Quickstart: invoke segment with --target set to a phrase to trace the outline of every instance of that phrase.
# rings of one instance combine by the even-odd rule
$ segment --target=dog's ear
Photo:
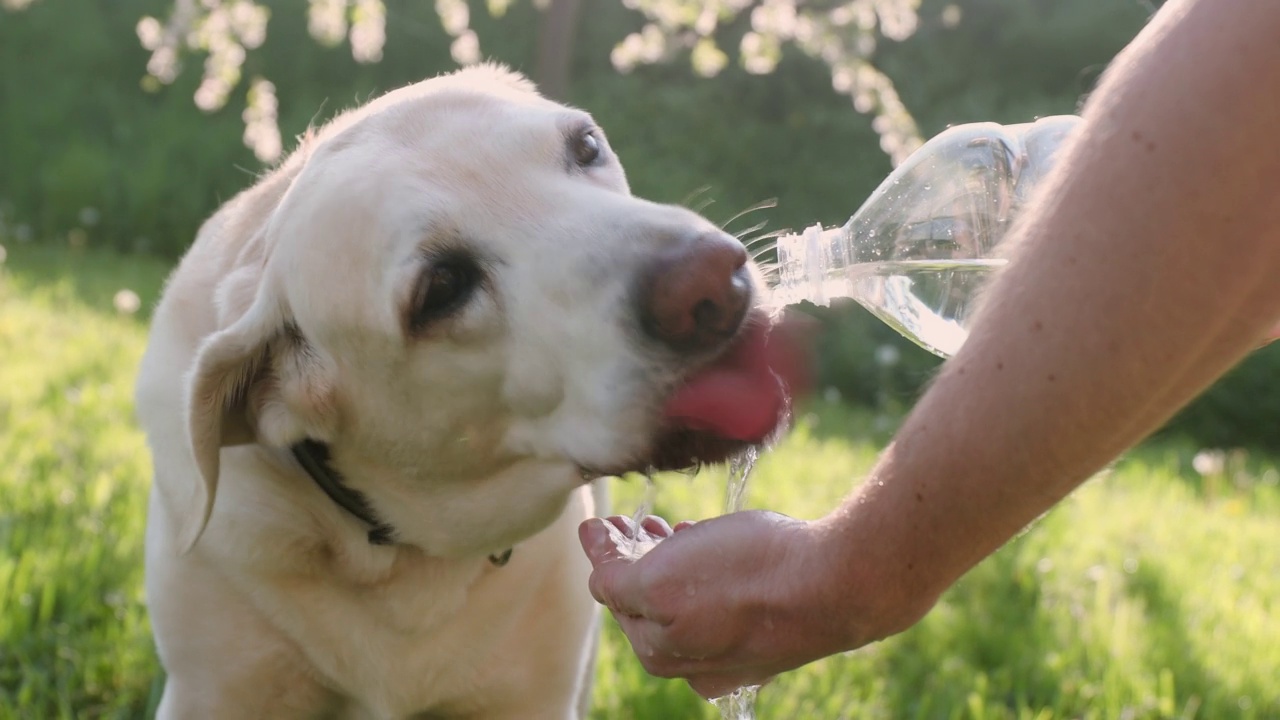
[[[219,480],[221,448],[255,441],[280,448],[309,437],[328,442],[337,423],[333,399],[334,364],[304,340],[273,293],[258,281],[262,273],[242,269],[227,276],[217,292],[219,314],[239,317],[201,343],[186,384],[188,432],[200,478],[181,513],[180,546],[185,553],[199,540],[211,516]],[[241,313],[234,298],[254,298]]]

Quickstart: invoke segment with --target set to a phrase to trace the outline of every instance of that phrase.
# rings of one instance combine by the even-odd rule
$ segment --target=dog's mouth
[[[748,317],[741,332],[724,351],[711,362],[694,370],[668,395],[662,407],[662,422],[649,449],[633,462],[597,473],[603,475],[688,469],[723,462],[753,445],[764,444],[777,434],[788,416],[792,397],[807,390],[810,377],[805,326],[794,319],[772,321],[757,312]]]

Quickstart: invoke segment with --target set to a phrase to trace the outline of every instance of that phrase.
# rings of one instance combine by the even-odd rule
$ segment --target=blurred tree
[[[537,53],[534,77],[542,93],[556,100],[564,101],[569,94],[571,63],[574,52],[577,25],[582,7],[581,0],[550,0],[538,32]]]
[[[610,56],[615,69],[625,73],[639,65],[664,62],[688,51],[694,71],[705,78],[717,75],[730,61],[722,46],[725,36],[737,38],[739,62],[750,74],[773,73],[787,43],[827,66],[834,89],[850,97],[857,112],[872,115],[882,149],[897,163],[920,144],[918,129],[889,78],[871,62],[879,36],[902,41],[916,31],[918,0],[622,0],[624,6],[640,13],[647,21],[639,31],[630,34],[615,46]],[[179,74],[184,54],[204,55],[204,76],[194,98],[197,106],[208,112],[222,107],[239,84],[246,55],[265,43],[270,11],[256,0],[174,0],[166,20],[145,16],[137,25],[138,40],[152,53],[146,69],[153,84],[170,84]],[[347,40],[356,63],[379,63],[386,38],[386,7],[383,0],[307,0],[309,33],[321,44],[333,46]],[[540,11],[534,79],[551,98],[567,97],[582,0],[531,0]],[[251,78],[246,96],[244,141],[262,161],[272,161],[281,155],[275,86],[264,77]],[[471,5],[465,0],[435,0],[435,12],[452,41],[450,52],[457,64],[470,65],[482,60],[480,40],[471,23]],[[495,19],[506,14],[515,0],[485,0],[486,11]]]

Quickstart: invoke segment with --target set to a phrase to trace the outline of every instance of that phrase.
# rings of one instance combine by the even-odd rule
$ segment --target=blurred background
[[[527,72],[552,97],[589,110],[607,132],[639,196],[697,207],[732,231],[756,233],[843,223],[911,148],[949,125],[977,121],[1016,122],[1078,110],[1108,63],[1161,4],[1145,0],[82,0],[0,0],[0,457],[0,548],[0,701],[0,718],[142,717],[152,712],[162,681],[151,650],[141,589],[140,545],[150,464],[132,419],[131,386],[148,316],[164,277],[210,212],[276,161],[310,125],[393,88],[485,58]],[[1102,489],[1086,491],[967,579],[924,626],[894,643],[786,680],[762,697],[763,717],[1089,718],[1280,717],[1277,535],[1280,501],[1272,453],[1280,447],[1279,347],[1260,350],[1177,417]],[[787,445],[762,462],[751,504],[801,515],[822,513],[863,473],[940,362],[851,304],[807,310],[823,322],[819,395]],[[679,684],[646,679],[610,626],[596,717],[682,718],[711,712]],[[718,513],[716,486],[676,482],[659,494],[659,510],[686,517]]]
[[[271,0],[267,2],[172,0],[3,0],[0,21],[0,235],[13,243],[108,249],[175,260],[189,244],[201,220],[266,167],[245,139],[247,125],[274,120],[285,152],[306,127],[383,91],[483,58],[504,62],[534,77],[549,94],[595,114],[626,165],[635,192],[651,199],[704,206],[711,219],[723,221],[764,200],[777,207],[752,213],[730,229],[767,222],[766,231],[842,224],[892,168],[893,155],[881,147],[896,134],[927,138],[951,124],[979,121],[1015,122],[1077,110],[1107,63],[1141,28],[1156,6],[1145,0],[947,0],[800,3],[800,9],[828,22],[834,9],[860,5],[871,14],[825,30],[843,34],[840,50],[804,48],[785,10],[795,3],[742,0],[559,0],[555,2],[431,0]],[[818,312],[831,326],[822,355],[825,386],[850,402],[895,410],[910,402],[937,362],[852,306]],[[1277,445],[1280,394],[1264,394],[1278,355],[1262,352],[1177,419],[1170,428],[1211,444]],[[876,69],[891,83],[903,107],[884,110]],[[705,29],[711,12],[714,51],[689,38]],[[765,38],[755,55],[746,52],[745,35]],[[189,4],[186,34],[172,26]],[[258,147],[271,151],[270,131]]]

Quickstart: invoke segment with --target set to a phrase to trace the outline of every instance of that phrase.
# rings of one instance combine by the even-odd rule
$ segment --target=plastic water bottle
[[[953,126],[931,139],[899,166],[872,194],[844,226],[825,230],[820,225],[778,239],[778,274],[769,301],[776,308],[806,300],[822,306],[838,298],[853,298],[883,321],[924,348],[945,358],[955,353],[966,338],[974,297],[993,271],[1008,262],[1000,257],[999,244],[1034,190],[1052,165],[1057,152],[1081,119],[1075,116],[1052,116],[1029,123],[1005,126],[989,122]]]

